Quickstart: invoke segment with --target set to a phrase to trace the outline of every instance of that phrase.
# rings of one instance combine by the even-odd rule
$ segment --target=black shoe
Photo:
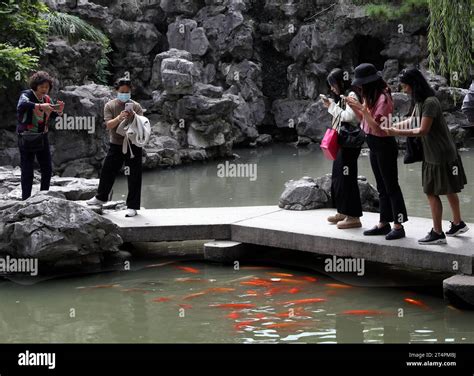
[[[364,231],[363,234],[367,236],[382,235],[386,235],[391,232],[391,229],[390,224],[386,223],[383,227],[379,228],[380,227],[376,226],[369,230]]]
[[[445,244],[447,243],[445,233],[443,232],[440,234],[437,233],[432,229],[425,238],[418,240],[419,245],[420,244],[427,244],[425,245],[434,244]]]
[[[445,233],[447,237],[448,236],[452,236],[450,237],[456,236],[463,233],[467,232],[469,229],[469,227],[462,221],[457,225],[456,225],[451,221],[450,220],[451,225],[449,230]]]
[[[395,228],[390,231],[385,237],[386,240],[394,240],[403,238],[406,236],[405,231],[403,225],[401,228],[397,229]]]

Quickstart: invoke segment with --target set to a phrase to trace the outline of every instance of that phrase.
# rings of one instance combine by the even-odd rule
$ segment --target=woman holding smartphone
[[[41,179],[40,190],[49,190],[52,173],[52,168],[50,147],[48,137],[48,129],[50,125],[58,115],[62,115],[64,108],[64,104],[61,100],[54,103],[48,95],[53,87],[53,78],[46,72],[42,71],[38,71],[29,78],[30,89],[22,92],[19,99],[17,107],[18,124],[17,125],[18,141],[21,163],[21,177],[22,199],[25,200],[31,196],[34,173],[34,162],[36,158],[40,167]]]
[[[398,136],[421,137],[424,157],[422,167],[422,184],[424,192],[427,196],[433,218],[433,227],[426,237],[417,241],[421,244],[446,244],[446,236],[456,236],[465,232],[469,229],[462,219],[458,194],[464,187],[467,181],[463,166],[455,144],[444,117],[441,105],[434,92],[420,71],[414,68],[405,70],[401,74],[400,79],[402,90],[411,96],[415,114],[412,118],[382,129],[390,136]],[[442,217],[443,207],[439,195],[446,195],[451,209],[452,215],[451,227],[445,234],[442,229]]]
[[[362,216],[362,209],[358,184],[358,167],[357,162],[361,151],[361,147],[348,147],[340,146],[336,159],[333,163],[332,172],[331,194],[333,201],[333,205],[337,208],[337,213],[326,220],[333,224],[337,224],[337,228],[342,229],[356,228],[361,227],[360,217]],[[342,69],[336,68],[329,73],[327,81],[333,95],[332,100],[322,95],[321,97],[323,104],[334,119],[339,119],[346,127],[359,128],[359,121],[355,113],[350,107],[346,105],[346,96],[358,101],[358,97],[354,90],[351,90],[350,82],[344,79],[344,73]]]
[[[139,103],[131,100],[131,95],[132,85],[130,79],[122,78],[115,83],[115,88],[117,92],[117,98],[106,103],[104,110],[104,116],[105,124],[109,132],[110,140],[109,150],[106,157],[101,171],[98,192],[96,196],[87,201],[88,205],[97,205],[101,206],[107,202],[116,177],[125,163],[128,168],[127,178],[128,182],[127,208],[126,217],[134,217],[140,208],[142,177],[142,148],[132,144],[130,146],[132,154],[128,148],[126,155],[122,152],[122,148],[124,137],[117,133],[117,128],[123,120],[131,121],[136,114],[143,115],[143,110]]]
[[[388,119],[393,110],[393,103],[390,89],[373,64],[364,63],[355,68],[355,78],[352,84],[361,88],[363,104],[348,96],[347,102],[362,121],[362,126],[367,136],[366,140],[370,150],[370,163],[375,176],[380,204],[380,216],[379,223],[371,229],[364,231],[364,235],[368,236],[385,235],[386,240],[399,239],[405,237],[405,232],[402,224],[408,220],[404,198],[398,180],[398,167],[397,163],[398,151],[398,146],[394,137],[389,135],[381,129],[381,124]],[[392,229],[389,222],[395,222]]]

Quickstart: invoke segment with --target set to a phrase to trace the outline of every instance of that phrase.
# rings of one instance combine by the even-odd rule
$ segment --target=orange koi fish
[[[255,326],[252,324],[255,324],[255,321],[242,321],[244,322],[239,322],[233,327],[237,330],[238,330],[244,327]]]
[[[206,292],[199,292],[195,293],[188,295],[183,298],[185,300],[193,299],[197,297],[202,296],[206,294]]]
[[[317,280],[317,278],[309,276],[304,276],[300,278],[309,282],[316,282]]]
[[[181,266],[177,266],[175,267],[183,271],[188,273],[199,274],[200,272],[200,271],[196,269],[191,267]]]
[[[267,274],[275,277],[292,277],[295,275],[286,273],[271,272],[267,272]]]
[[[171,298],[167,297],[158,297],[160,298],[156,298],[152,299],[152,302],[166,302],[171,300]]]
[[[192,309],[192,305],[186,304],[180,304],[178,305],[180,308],[187,309]]]
[[[410,304],[415,305],[421,308],[425,309],[429,309],[429,307],[424,303],[418,300],[413,299],[409,298],[405,298],[404,301]]]
[[[298,288],[290,288],[290,289],[282,287],[275,287],[268,289],[268,291],[263,294],[267,296],[272,296],[275,294],[282,293],[295,294],[300,292],[301,290]]]
[[[327,284],[324,285],[331,288],[345,289],[349,289],[353,287],[352,286],[343,284],[333,283],[329,283]]]
[[[282,283],[293,284],[303,284],[306,282],[304,281],[295,279],[281,278],[278,282]]]
[[[229,288],[217,287],[215,288],[210,288],[205,291],[209,292],[224,293],[235,291],[235,289],[233,288]]]
[[[240,314],[238,312],[234,311],[227,315],[225,317],[233,319],[237,319],[240,318]]]
[[[250,286],[270,286],[271,284],[271,282],[265,280],[259,279],[253,279],[255,280],[240,282],[241,285]]]
[[[285,304],[283,305],[291,304],[295,305],[304,304],[308,304],[315,303],[324,302],[327,300],[323,298],[306,298],[308,299],[293,300],[281,303],[279,304]]]

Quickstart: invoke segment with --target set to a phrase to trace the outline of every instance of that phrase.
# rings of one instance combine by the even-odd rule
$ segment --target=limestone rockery
[[[319,93],[327,93],[326,76],[331,69],[338,66],[350,72],[360,62],[371,62],[379,68],[395,90],[398,86],[396,77],[402,68],[414,63],[427,66],[426,14],[416,14],[403,20],[381,21],[367,17],[362,7],[354,5],[348,0],[120,0],[44,0],[52,10],[76,15],[104,32],[111,40],[109,85],[118,77],[129,74],[135,85],[133,96],[145,108],[153,126],[153,136],[146,148],[144,163],[145,168],[173,166],[192,161],[232,156],[233,147],[263,145],[273,141],[296,142],[301,145],[320,141],[329,122],[329,116],[318,100]],[[94,119],[94,131],[52,129],[50,135],[55,173],[69,177],[96,177],[107,148],[107,137],[103,122],[103,106],[114,94],[110,87],[93,83],[97,62],[101,56],[101,47],[95,42],[83,41],[73,44],[52,34],[41,60],[42,67],[54,75],[57,80],[53,95],[66,102],[66,115]],[[0,93],[0,117],[0,165],[19,165],[15,133],[15,108],[20,88],[9,87],[7,93]],[[431,82],[437,89],[449,122],[459,144],[466,140],[466,132],[461,126],[469,124],[459,110],[465,90],[448,87],[445,78],[429,75]],[[395,93],[396,114],[406,115],[409,105],[409,99],[403,93]]]

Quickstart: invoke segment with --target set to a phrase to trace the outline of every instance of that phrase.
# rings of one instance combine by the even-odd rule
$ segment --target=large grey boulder
[[[46,271],[56,268],[55,273],[63,266],[86,267],[99,264],[107,257],[119,251],[118,247],[122,244],[122,240],[118,232],[118,228],[113,223],[90,210],[76,203],[62,199],[40,194],[32,197],[25,201],[0,204],[0,255],[18,258],[34,258],[38,260],[41,275],[42,266]]]
[[[49,193],[41,192],[41,194],[51,194],[58,197],[73,201],[84,200],[90,199],[96,194],[99,183],[99,179],[93,179],[77,178],[53,176],[51,182]],[[0,169],[0,200],[21,200],[21,171],[19,167],[13,168],[10,166],[2,166]],[[32,195],[38,194],[40,189],[40,173],[35,171],[33,180]]]
[[[103,115],[105,104],[115,96],[109,87],[93,84],[79,86],[69,86],[59,92],[59,98],[65,102],[65,108],[62,126],[54,125],[49,136],[52,147],[52,153],[53,165],[57,171],[64,176],[87,177],[97,176],[97,172],[100,170],[102,161],[106,153],[108,142],[108,133],[104,125]],[[74,121],[76,129],[68,126],[70,120]],[[72,164],[78,166],[67,168]]]
[[[191,54],[201,56],[205,55],[209,47],[209,42],[206,36],[204,28],[197,26],[197,22],[195,20],[185,19],[180,19],[170,24],[168,27],[167,37],[170,48],[176,48],[176,49],[189,51]]]
[[[149,169],[168,166],[175,166],[181,164],[181,157],[179,151],[180,145],[176,139],[168,136],[160,136],[152,135],[149,142],[144,149],[144,154],[143,167]]]
[[[328,206],[329,198],[324,189],[322,189],[311,177],[304,177],[296,181],[291,180],[285,184],[285,189],[280,198],[279,203],[279,207],[288,210],[309,210],[327,207]]]
[[[193,85],[195,81],[195,77],[198,75],[194,64],[188,60],[176,58],[166,58],[161,63],[161,78],[164,89],[171,94],[191,94],[193,91]]]
[[[43,57],[40,64],[55,78],[52,95],[55,96],[58,90],[59,85],[63,87],[71,85],[85,84],[94,79],[97,72],[97,63],[101,57],[101,47],[99,43],[87,41],[81,41],[72,45],[68,41],[57,38],[50,38],[43,52]],[[78,60],[82,63],[77,64]]]
[[[306,177],[296,180],[291,180],[285,183],[285,188],[279,200],[279,207],[288,210],[308,210],[322,208],[328,208],[332,207],[331,187],[331,174],[316,178]],[[374,187],[367,181],[365,177],[361,176],[358,179],[361,201],[363,211],[378,212],[378,193]]]
[[[162,9],[167,13],[173,14],[174,13],[189,15],[190,16],[194,14],[198,11],[200,5],[200,1],[196,0],[161,0],[159,5],[161,9]]]
[[[115,19],[109,24],[105,25],[114,45],[121,50],[137,52],[146,55],[150,53],[160,41],[162,37],[161,33],[157,30],[156,26],[150,23],[127,21],[120,19]]]
[[[162,80],[162,61],[166,59],[175,59],[192,61],[192,55],[190,52],[174,48],[172,48],[169,50],[156,55],[153,62],[152,75],[150,84],[153,90],[158,89],[162,89],[164,88]]]
[[[320,142],[324,136],[326,130],[332,125],[332,116],[328,113],[327,109],[323,106],[322,102],[318,100],[318,101],[312,103],[304,109],[304,110],[298,117],[296,128],[298,136],[310,138],[313,142]]]
[[[281,99],[273,102],[272,107],[272,113],[274,117],[276,126],[279,128],[295,128],[299,121],[300,116],[302,116],[306,109],[310,104],[310,102],[306,100],[297,100]]]

